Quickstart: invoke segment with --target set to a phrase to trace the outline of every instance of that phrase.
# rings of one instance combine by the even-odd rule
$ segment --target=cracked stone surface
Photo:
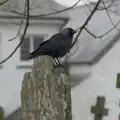
[[[64,75],[64,77],[61,77],[61,73],[59,69],[59,68],[53,72],[52,73],[53,65],[54,63],[52,58],[48,56],[42,56],[44,57],[40,57],[34,60],[34,63],[32,68],[32,72],[29,72],[25,73],[24,78],[22,85],[21,96],[21,103],[23,114],[23,116],[24,120],[72,120],[71,101],[71,87],[69,83],[70,83],[68,76]]]

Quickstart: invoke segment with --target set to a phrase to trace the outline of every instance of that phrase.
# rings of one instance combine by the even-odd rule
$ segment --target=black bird
[[[76,31],[71,28],[64,28],[61,32],[56,34],[52,36],[49,40],[42,42],[36,50],[29,54],[28,59],[30,59],[43,55],[47,55],[52,57],[55,61],[57,65],[60,65],[58,58],[61,57],[63,57],[71,48],[72,41],[73,39],[73,35],[78,31]]]

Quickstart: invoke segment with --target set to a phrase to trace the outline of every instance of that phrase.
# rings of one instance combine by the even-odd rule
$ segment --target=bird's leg
[[[57,57],[56,60],[57,60],[59,64],[58,67],[64,67],[64,65],[60,64],[59,59]]]
[[[58,66],[59,65],[58,61],[54,58],[53,58],[55,62],[56,65],[53,65],[53,67],[52,72],[53,72],[57,65]]]
[[[57,60],[58,66],[60,66],[60,64],[59,59],[55,58],[56,62]]]
[[[54,64],[54,68],[64,67],[65,66],[61,65],[58,58],[53,58],[56,64],[55,66]]]
[[[64,68],[64,65],[61,65],[58,58],[53,58],[56,64],[57,65],[53,65],[53,67],[52,72],[53,72],[55,68],[60,68],[60,67]],[[64,73],[64,72],[63,71],[63,73]]]
[[[54,58],[53,58],[56,64],[55,66],[59,66],[60,63],[58,59]]]

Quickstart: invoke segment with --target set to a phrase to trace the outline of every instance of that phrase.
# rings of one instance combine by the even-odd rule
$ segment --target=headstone
[[[32,72],[25,73],[24,78],[22,85],[21,96],[21,102],[23,114],[23,119],[26,120],[72,120],[71,105],[71,85],[67,75],[63,75],[65,76],[61,76],[59,69],[52,71],[53,69],[53,65],[54,63],[52,58],[47,56],[45,56],[35,59],[34,64],[32,68]]]
[[[96,115],[94,115],[94,120],[102,120],[103,116],[108,115],[108,109],[104,108],[105,102],[105,97],[100,96],[102,97],[98,96],[97,99],[97,101],[96,106],[92,106],[91,108],[91,112]]]
[[[118,73],[117,76],[116,88],[120,88],[120,73]]]
[[[117,74],[117,75],[116,88],[120,88],[120,73]],[[118,120],[120,120],[120,115],[119,113]],[[119,109],[120,107],[120,100],[119,102]]]
[[[4,120],[4,111],[2,107],[0,105],[0,120]]]

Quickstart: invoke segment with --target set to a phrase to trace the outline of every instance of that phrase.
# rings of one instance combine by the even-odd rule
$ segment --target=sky
[[[57,2],[62,5],[69,7],[75,4],[78,0],[54,0]],[[90,1],[94,2],[98,0],[81,0],[78,5],[78,6],[83,5],[86,3],[88,3],[88,1]]]

